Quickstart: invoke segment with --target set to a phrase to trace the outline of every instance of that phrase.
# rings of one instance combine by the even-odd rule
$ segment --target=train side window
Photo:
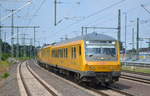
[[[56,50],[54,50],[54,57],[56,57]]]
[[[63,49],[63,58],[65,58],[65,51],[66,51],[64,47]]]
[[[57,48],[56,53],[56,57],[59,58],[59,50]]]
[[[62,57],[61,56],[60,53],[61,55],[61,50],[59,48],[58,50],[58,58]]]
[[[68,56],[68,48],[66,48],[66,59]]]
[[[59,58],[61,58],[61,49],[59,49]]]
[[[57,48],[56,53],[56,57],[58,58],[59,57],[59,53]]]
[[[53,57],[57,56],[54,54],[56,54],[54,49],[53,52]]]
[[[74,58],[76,58],[76,47],[74,47]]]
[[[72,60],[73,58],[73,46],[72,49],[71,54]]]
[[[47,55],[49,58],[50,54],[50,49],[48,49],[47,51]]]
[[[55,57],[58,57],[58,50],[56,48],[55,53]]]
[[[57,51],[53,50],[54,54],[53,53],[54,58],[56,56],[56,52]]]
[[[60,49],[60,56],[62,59],[63,55],[63,49]]]
[[[71,55],[74,60],[76,57],[76,47],[72,47],[72,54]]]
[[[52,50],[52,57],[55,57],[55,50]]]
[[[47,50],[47,56],[49,56],[49,50]]]
[[[64,58],[67,58],[67,48],[64,48]]]
[[[79,54],[81,57],[81,46],[79,46]]]
[[[47,51],[47,56],[49,56],[49,48]]]
[[[50,56],[50,49],[48,49],[48,56]]]
[[[58,57],[61,58],[63,57],[63,51],[64,50],[60,49],[58,51]]]

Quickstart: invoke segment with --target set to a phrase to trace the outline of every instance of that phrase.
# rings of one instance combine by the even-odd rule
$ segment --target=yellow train
[[[56,71],[67,75],[73,76],[75,80],[88,82],[92,82],[93,81],[97,83],[110,84],[114,82],[119,80],[121,68],[120,61],[120,55],[119,42],[113,38],[109,36],[101,34],[94,33],[90,33],[86,35],[80,36],[70,39],[42,48],[38,53],[38,61],[40,65],[50,70]]]

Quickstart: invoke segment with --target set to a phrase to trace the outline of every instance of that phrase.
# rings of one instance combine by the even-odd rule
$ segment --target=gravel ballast
[[[72,85],[69,83],[62,80],[61,80],[53,75],[52,76],[51,72],[40,70],[42,69],[36,66],[38,65],[36,65],[32,62],[29,63],[29,64],[33,71],[34,71],[45,81],[49,84],[60,93],[64,96],[95,96],[95,95],[88,92],[82,89],[77,88],[76,86]]]
[[[17,79],[17,65],[19,64],[12,64],[9,71],[10,76],[6,79],[4,79],[1,81],[0,82],[0,96],[20,96],[18,84]]]

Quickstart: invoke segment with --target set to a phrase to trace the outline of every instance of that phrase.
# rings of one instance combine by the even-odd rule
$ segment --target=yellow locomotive
[[[113,38],[109,36],[101,34],[93,33],[89,33],[89,34],[81,36],[80,36],[70,39],[54,44],[41,49],[38,53],[38,61],[40,65],[48,69],[72,76],[77,80],[82,81],[88,82],[92,82],[93,81],[97,83],[110,84],[114,82],[119,80],[121,68],[120,61],[120,55],[119,42]]]

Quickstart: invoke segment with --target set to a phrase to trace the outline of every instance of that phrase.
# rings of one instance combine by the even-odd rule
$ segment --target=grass
[[[123,66],[122,68],[123,70],[127,70],[137,72],[147,73],[150,74],[150,68],[144,68],[131,66]]]
[[[33,58],[30,57],[23,57],[19,58],[15,58],[20,61],[23,61],[28,60]]]
[[[10,75],[9,74],[7,71],[9,70],[10,64],[8,61],[0,61],[0,74],[1,76],[0,77],[2,78],[6,78]]]

